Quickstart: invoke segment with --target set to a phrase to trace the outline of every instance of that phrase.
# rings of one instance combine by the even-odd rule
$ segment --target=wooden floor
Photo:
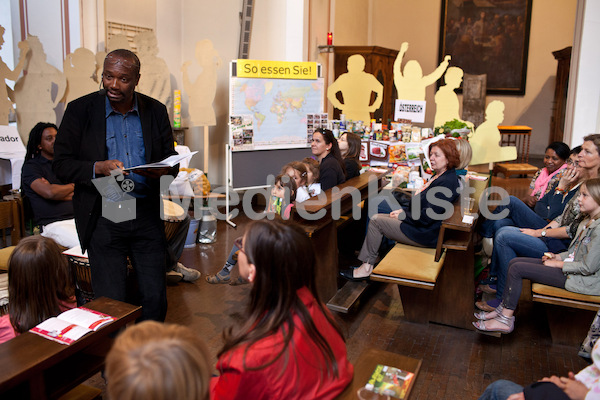
[[[544,311],[538,304],[526,303],[520,305],[516,315],[516,330],[511,334],[498,338],[484,335],[471,331],[433,324],[421,325],[405,322],[400,298],[395,286],[383,284],[372,284],[351,314],[335,314],[346,335],[349,359],[353,363],[365,348],[372,347],[422,359],[423,364],[410,399],[477,399],[487,385],[498,379],[508,379],[525,385],[550,374],[566,375],[568,371],[578,371],[588,364],[577,356],[577,347],[552,345]],[[177,284],[168,288],[169,309],[166,321],[191,326],[207,342],[215,363],[217,353],[222,344],[221,331],[243,318],[246,301],[250,290],[249,286],[210,285],[204,279],[205,274],[216,272],[223,265],[235,239],[243,234],[247,220],[244,216],[234,219],[238,226],[237,230],[219,220],[217,242],[212,245],[198,245],[192,249],[185,249],[181,260],[186,266],[198,269],[204,275],[197,282]],[[529,179],[512,178],[508,180],[496,179],[495,184],[509,187],[511,192],[518,195],[525,194]],[[346,265],[355,262],[354,254],[345,252],[340,258],[340,263]],[[101,378],[97,377],[88,382],[97,386],[104,386]],[[342,248],[353,248],[349,245]]]

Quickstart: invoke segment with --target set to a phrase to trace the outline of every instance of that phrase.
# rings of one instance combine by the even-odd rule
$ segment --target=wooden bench
[[[342,184],[337,186],[337,190],[329,189],[323,192],[322,199],[312,198],[296,205],[292,210],[291,219],[301,226],[311,239],[315,249],[317,269],[317,288],[322,299],[327,302],[328,307],[337,311],[347,310],[347,305],[353,303],[352,298],[356,298],[366,286],[366,282],[349,282],[340,290],[341,295],[337,296],[338,270],[337,222],[333,217],[334,207],[339,207],[340,215],[348,215],[354,207],[358,207],[360,203],[368,198],[369,182],[374,181],[378,192],[383,186],[383,182],[386,172],[377,172],[367,171],[359,176],[351,179]],[[324,215],[317,220],[306,220],[296,208],[300,208],[311,214],[324,211]]]
[[[467,329],[473,329],[472,322],[474,291],[474,232],[477,219],[471,224],[462,223],[461,205],[458,203],[454,205],[454,214],[442,223],[439,234],[437,246],[434,250],[398,244],[380,263],[374,270],[370,280],[397,284],[406,319],[413,322],[425,323],[429,321]],[[472,211],[477,216],[478,208]]]
[[[412,372],[415,375],[407,391],[405,399],[408,399],[418,377],[418,374],[421,366],[422,360],[409,357],[387,351],[370,348],[362,352],[354,366],[354,376],[352,381],[345,390],[336,399],[357,399],[357,391],[365,385],[371,376],[377,365],[380,364],[398,368],[408,372]]]
[[[600,296],[583,295],[558,288],[537,283],[533,283],[531,288],[532,300],[535,302],[544,303],[550,330],[553,343],[569,345],[579,346],[585,338],[596,313],[600,308]]]
[[[103,368],[105,357],[112,345],[113,340],[111,336],[123,327],[141,316],[141,307],[106,298],[100,298],[86,304],[86,307],[115,317],[117,320],[85,336],[69,346],[63,345],[29,332],[24,333],[0,345],[0,382],[0,398],[37,399],[57,398],[67,393],[78,385],[98,372]]]

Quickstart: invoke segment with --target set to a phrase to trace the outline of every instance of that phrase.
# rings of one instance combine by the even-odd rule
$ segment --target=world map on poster
[[[322,113],[324,96],[323,85],[323,79],[309,80],[244,78],[232,77],[230,83],[230,117],[252,115],[252,141],[246,140],[241,144],[234,140],[232,150],[249,150],[282,148],[307,147],[307,129],[311,128],[307,123],[307,114]]]

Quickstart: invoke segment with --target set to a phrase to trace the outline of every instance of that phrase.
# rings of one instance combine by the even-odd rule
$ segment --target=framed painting
[[[504,94],[525,95],[525,90],[532,4],[532,0],[442,0],[442,10],[440,32],[439,60],[442,61],[445,55],[451,55],[450,65],[462,68],[465,73],[478,75],[487,73],[487,94]]]

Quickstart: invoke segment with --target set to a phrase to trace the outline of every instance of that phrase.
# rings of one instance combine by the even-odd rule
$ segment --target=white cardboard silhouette
[[[394,76],[394,82],[397,91],[398,99],[405,100],[425,101],[426,87],[434,83],[441,77],[448,66],[451,57],[447,54],[444,59],[436,69],[431,74],[424,76],[420,64],[415,60],[409,60],[406,64],[403,72],[401,69],[402,60],[408,48],[408,41],[401,44],[401,49],[398,54],[393,66]]]
[[[459,102],[458,97],[454,91],[456,89],[460,86],[463,76],[463,70],[457,67],[449,67],[446,71],[444,78],[446,85],[440,87],[435,95],[436,111],[434,122],[434,127],[442,126],[447,122],[456,119],[466,123],[471,128],[473,127],[473,123],[461,120],[459,113]]]
[[[8,125],[9,114],[11,110],[14,110],[12,101],[9,97],[8,89],[5,80],[15,81],[17,80],[24,66],[27,54],[29,50],[29,44],[25,41],[23,41],[18,44],[20,51],[20,56],[18,64],[15,67],[13,71],[5,64],[0,57],[0,125]],[[5,31],[4,27],[0,26],[0,49],[5,42],[3,36]]]
[[[195,54],[197,63],[202,69],[195,82],[191,81],[188,74],[188,69],[192,62],[187,60],[182,66],[184,89],[188,96],[189,102],[188,106],[191,120],[193,126],[214,126],[216,122],[215,114],[213,106],[217,85],[217,70],[220,66],[222,62],[218,52],[214,49],[211,41],[207,39],[196,42],[196,47]]]
[[[63,71],[67,79],[67,87],[65,95],[65,104],[82,96],[98,90],[98,82],[93,78],[96,71],[96,59],[93,52],[84,48],[77,48],[74,52],[67,55],[63,65]]]
[[[23,142],[27,143],[30,131],[39,121],[55,123],[57,121],[54,109],[64,96],[67,81],[64,74],[53,66],[46,62],[46,55],[39,39],[35,36],[28,36],[27,41],[30,47],[25,68],[27,73],[16,82],[13,96],[17,107],[17,126]],[[52,97],[52,90],[54,84],[57,88],[56,95]]]
[[[157,57],[159,51],[155,34],[150,31],[138,33],[133,39],[137,49],[137,54],[140,60],[141,66],[140,72],[141,76],[137,88],[138,91],[156,99],[163,103],[170,112],[172,107],[170,72],[164,59]]]
[[[347,61],[347,68],[348,72],[341,75],[328,87],[327,93],[327,97],[334,107],[340,109],[348,120],[369,122],[371,118],[370,113],[375,111],[381,106],[383,99],[383,85],[371,74],[364,72],[365,60],[362,55],[357,54],[349,57]],[[338,100],[336,96],[337,92],[341,92],[343,97],[343,103]],[[377,94],[373,104],[370,104],[372,91]]]
[[[513,160],[517,159],[517,151],[515,146],[500,146],[501,135],[498,126],[504,120],[504,103],[495,99],[486,108],[486,121],[480,125],[472,135],[469,141],[471,145],[473,155],[470,165],[474,165]]]

